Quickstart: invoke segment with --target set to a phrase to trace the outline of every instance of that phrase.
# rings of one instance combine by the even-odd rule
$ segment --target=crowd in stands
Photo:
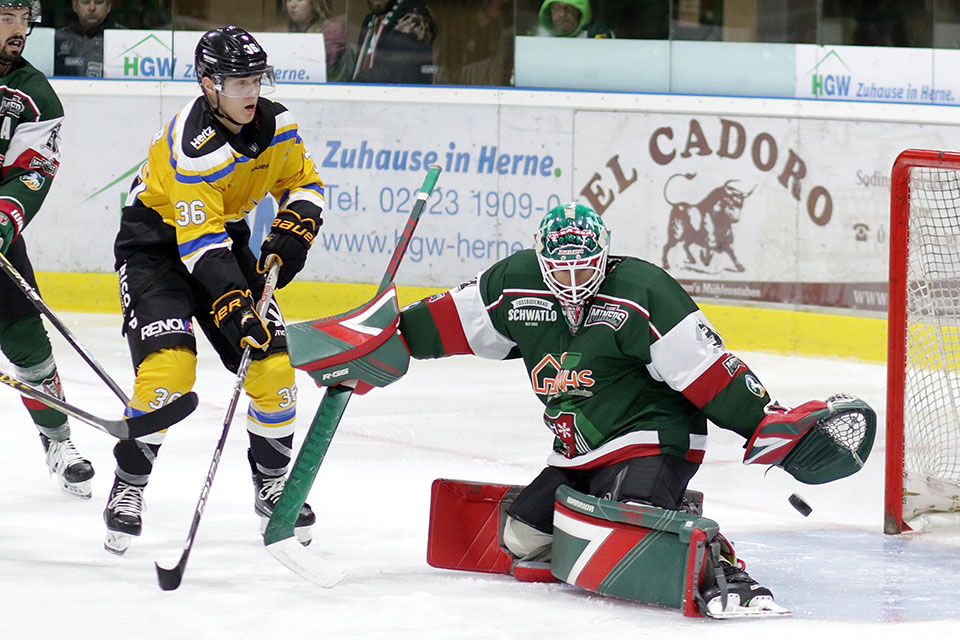
[[[516,0],[463,0],[453,3],[437,0],[276,0],[275,20],[236,22],[252,30],[323,34],[328,82],[502,85],[509,81],[518,6]],[[172,0],[62,0],[44,3],[43,26],[55,27],[54,76],[102,77],[104,72],[103,49],[105,29],[180,29],[187,18],[171,15]],[[522,34],[554,37],[613,38],[614,31],[595,17],[589,0],[526,0],[527,10],[535,22],[524,27]],[[358,17],[363,10],[363,19],[348,26],[348,13]],[[438,64],[438,49],[445,52],[443,64]]]
[[[725,24],[732,23],[722,0],[655,0],[647,3],[634,0],[258,0],[241,2],[248,12],[234,19],[232,0],[208,0],[187,5],[167,0],[43,0],[43,26],[55,27],[55,76],[103,76],[103,41],[105,28],[206,30],[227,19],[248,30],[323,34],[328,82],[497,85],[511,84],[515,35],[573,38],[684,39],[723,40]],[[904,46],[930,46],[909,36],[907,27],[919,18],[905,14],[892,0],[881,0],[876,11],[869,8],[875,3],[852,1],[848,6],[833,0],[823,0],[822,17],[853,23],[850,41],[836,44],[870,44]],[[805,12],[801,6],[818,0],[801,0],[789,10],[796,19],[792,31],[769,40],[805,42],[806,34],[817,32],[817,13]]]

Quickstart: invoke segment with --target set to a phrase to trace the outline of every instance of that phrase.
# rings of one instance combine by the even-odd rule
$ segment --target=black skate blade
[[[165,591],[169,591],[176,590],[181,584],[183,573],[181,566],[178,565],[172,569],[167,569],[162,567],[157,563],[155,563],[158,577],[158,582],[161,589]]]
[[[126,419],[128,434],[125,439],[130,439],[145,436],[167,428],[183,420],[195,410],[198,404],[198,398],[195,392],[191,391],[173,401],[154,411]]]

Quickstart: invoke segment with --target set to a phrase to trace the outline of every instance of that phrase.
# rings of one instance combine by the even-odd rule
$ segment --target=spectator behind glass
[[[110,14],[112,7],[111,0],[72,0],[72,8],[75,15],[67,26],[55,31],[55,50],[54,73],[59,76],[103,77],[103,33],[106,28],[119,28]]]
[[[589,0],[545,0],[541,6],[539,13],[539,26],[538,35],[565,37],[594,38],[614,38],[613,31],[601,22],[592,19],[592,13]]]
[[[438,29],[430,10],[422,0],[367,0],[370,12],[363,21],[359,41],[359,50],[353,80],[357,82],[388,83],[432,84],[436,70],[433,61],[433,43]]]
[[[324,38],[328,82],[343,82],[348,81],[353,70],[353,57],[347,46],[346,34],[342,25],[330,19],[331,12],[326,0],[286,0],[285,3],[288,19],[287,31],[291,33],[322,33]]]

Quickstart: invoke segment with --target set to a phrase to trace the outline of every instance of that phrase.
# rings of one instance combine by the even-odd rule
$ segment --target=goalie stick
[[[346,571],[323,560],[300,545],[294,537],[294,527],[297,515],[304,504],[354,389],[345,383],[328,387],[308,430],[285,487],[270,518],[264,534],[264,543],[269,553],[281,563],[302,577],[324,588],[333,587],[346,576]],[[391,286],[427,202],[434,189],[441,170],[440,166],[432,165],[416,197],[416,201],[392,255],[378,289],[378,295]]]
[[[252,358],[252,348],[248,345],[244,349],[238,369],[233,389],[224,420],[220,437],[217,443],[193,517],[187,538],[181,555],[177,564],[172,568],[164,568],[159,563],[155,563],[160,588],[165,591],[176,590],[180,585],[199,525],[206,502],[225,446],[226,440]],[[270,265],[260,300],[257,305],[256,310],[261,317],[265,314],[272,298],[278,277],[281,262],[274,254],[266,258],[266,264]]]
[[[198,403],[196,394],[191,392],[180,397],[164,406],[159,410],[120,420],[108,420],[89,413],[77,407],[27,384],[10,375],[0,371],[0,383],[17,390],[23,395],[43,403],[119,439],[130,439],[144,436],[166,428],[182,420],[192,413]]]
[[[16,388],[24,394],[51,406],[55,406],[63,412],[119,438],[126,439],[140,437],[166,428],[184,419],[196,408],[198,401],[196,394],[192,391],[150,413],[129,418],[125,421],[113,421],[103,420],[51,396],[38,397],[33,391],[24,391],[20,385],[25,384],[4,374],[3,384]],[[0,269],[15,283],[41,314],[45,316],[123,403],[125,407],[129,407],[129,399],[119,386],[94,357],[55,314],[30,284],[14,267],[4,255],[0,253]]]

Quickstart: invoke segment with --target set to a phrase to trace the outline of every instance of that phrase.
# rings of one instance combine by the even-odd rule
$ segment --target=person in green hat
[[[539,24],[542,35],[561,37],[600,38],[614,38],[614,32],[603,23],[593,19],[589,0],[545,0],[539,11]]]

